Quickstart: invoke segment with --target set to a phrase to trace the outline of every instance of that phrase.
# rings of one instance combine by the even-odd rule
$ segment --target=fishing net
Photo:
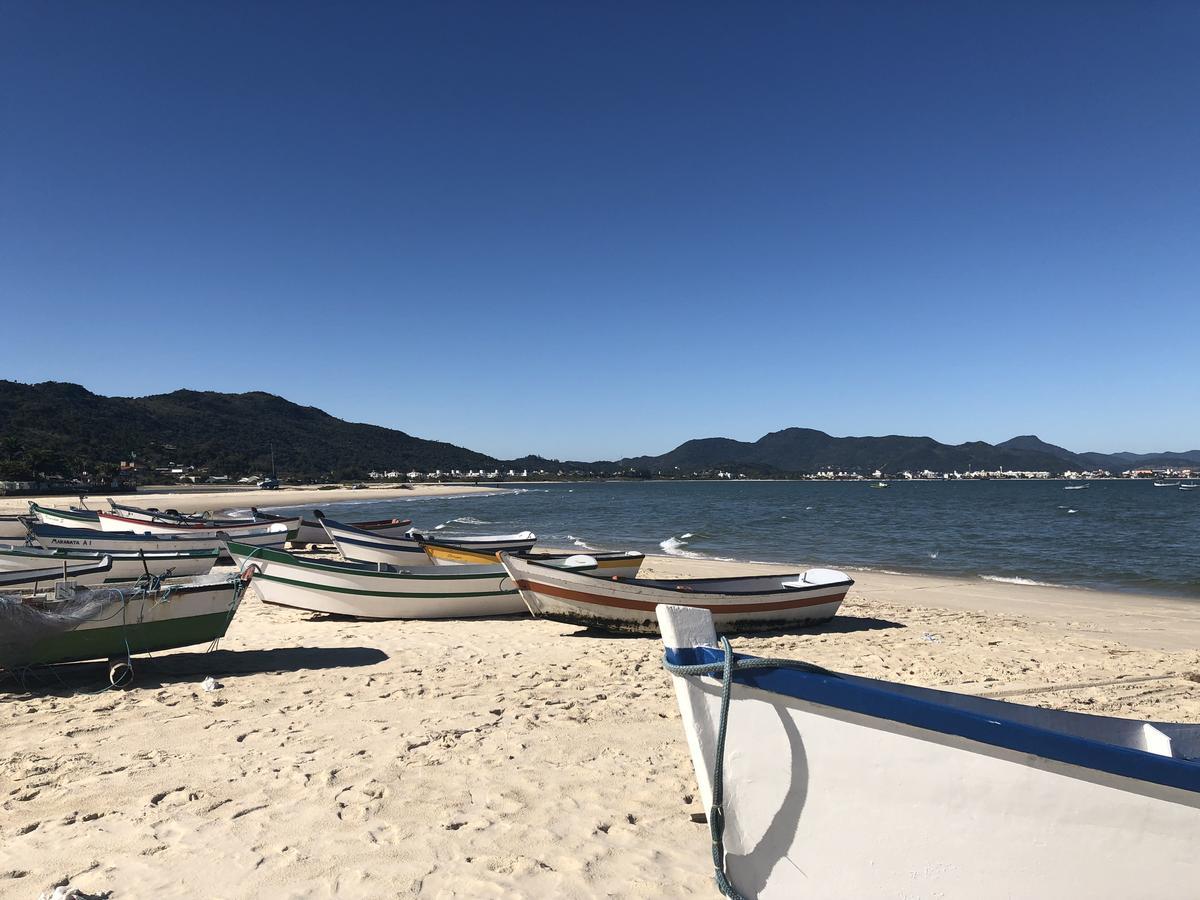
[[[138,592],[111,588],[92,589],[60,584],[53,592],[28,595],[0,594],[0,668],[7,668],[27,663],[37,645],[45,640],[71,631],[84,622],[96,618],[109,604],[119,604],[112,614],[119,617],[127,596]]]

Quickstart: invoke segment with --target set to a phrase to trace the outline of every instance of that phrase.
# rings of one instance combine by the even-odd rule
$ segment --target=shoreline
[[[848,570],[855,583],[849,595],[867,603],[877,601],[907,604],[914,608],[1027,617],[1078,635],[1102,635],[1147,649],[1184,650],[1200,648],[1200,603],[1180,597],[1067,586],[1029,585],[921,573],[905,574]],[[786,564],[727,560],[696,559],[657,554],[648,556],[658,577],[702,577],[787,571]]]
[[[365,502],[503,492],[503,488],[432,484],[417,484],[410,488],[388,487],[370,487],[356,490],[348,488],[324,489],[313,487],[211,491],[200,490],[166,491],[112,495],[116,502],[132,506],[155,506],[161,508],[172,508],[184,513],[217,512],[228,509],[255,507],[262,508],[320,506],[343,502]],[[48,496],[23,496],[19,497],[0,497],[0,514],[25,514],[31,501],[52,508],[65,508],[78,503],[78,497]],[[108,494],[84,495],[91,508],[106,509]]]

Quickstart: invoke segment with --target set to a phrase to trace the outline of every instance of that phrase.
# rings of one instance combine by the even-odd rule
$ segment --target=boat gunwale
[[[1200,807],[1200,758],[1169,756],[1004,717],[1004,707],[1037,708],[989,698],[953,694],[933,688],[904,685],[837,672],[820,673],[782,666],[777,668],[735,669],[732,678],[739,685],[829,708],[883,720],[1133,780],[1181,790],[1196,795],[1193,802]],[[722,663],[724,651],[707,645],[681,648],[665,647],[665,660],[674,665]],[[1200,727],[1171,723],[1100,716],[1056,710],[1038,710],[1053,715],[1077,715],[1092,721],[1122,722],[1171,729]],[[989,712],[936,702],[934,696],[972,700]],[[756,659],[753,655],[734,653],[734,659]]]

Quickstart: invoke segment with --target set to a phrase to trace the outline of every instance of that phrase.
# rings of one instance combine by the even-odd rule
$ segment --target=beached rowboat
[[[219,533],[250,543],[256,543],[251,539],[267,534],[273,534],[281,525],[289,536],[294,534],[300,523],[299,517],[268,521],[220,520],[198,524],[158,521],[149,521],[112,513],[98,512],[100,530],[113,533],[128,532],[143,534],[207,534],[215,536]]]
[[[46,507],[30,500],[29,505],[30,515],[43,524],[66,528],[99,528],[99,513],[92,511],[73,507],[66,510]]]
[[[597,570],[557,567],[503,552],[500,557],[533,615],[583,626],[642,633],[657,633],[658,627],[654,612],[656,605],[667,601],[706,609],[712,613],[720,630],[739,631],[783,628],[819,623],[833,618],[853,581],[843,572],[827,569],[812,569],[798,573],[725,578],[657,579],[610,577]]]
[[[189,531],[173,534],[154,534],[127,532],[104,532],[96,529],[76,528],[62,528],[29,521],[29,535],[35,543],[48,549],[67,549],[97,551],[142,551],[146,552],[217,549],[224,549],[225,532]],[[282,548],[287,538],[288,530],[285,523],[275,523],[267,526],[264,533],[250,536],[238,535],[242,542],[260,546]]]
[[[318,510],[314,510],[314,520],[302,519],[296,535],[291,542],[298,545],[319,544],[328,544],[332,542],[320,523],[325,514]],[[412,523],[410,519],[393,519],[346,523],[352,527],[371,532],[378,535],[401,536],[411,528]]]
[[[500,565],[449,567],[424,566],[407,569],[377,564],[301,558],[285,552],[261,550],[230,541],[229,550],[242,572],[251,574],[253,586],[265,603],[317,612],[373,619],[432,619],[489,616],[526,612],[521,597]]]
[[[726,660],[707,611],[666,604],[657,613],[702,800],[708,810],[718,873],[738,895],[769,900],[785,898],[943,897],[1002,898],[1195,898],[1200,834],[1200,725],[1164,724],[1057,711],[829,672],[811,666],[732,655],[744,668],[731,671],[728,708],[722,710],[722,667]],[[719,736],[727,720],[724,747]]]
[[[86,578],[102,578],[111,570],[112,560],[107,556],[100,556],[79,561],[64,561],[59,564],[45,561],[39,566],[29,566],[21,569],[9,570],[0,569],[0,588],[27,590],[34,589],[41,583],[52,583],[66,579],[77,581]],[[4,623],[0,620],[0,631]]]
[[[157,578],[191,577],[208,574],[221,553],[220,549],[145,552],[135,551],[114,551],[50,550],[39,547],[17,547],[0,545],[0,573],[30,572],[57,568],[58,578],[69,577],[82,584],[116,583],[134,581],[148,575]],[[83,566],[96,564],[102,559],[109,559],[111,564],[107,571],[89,573],[83,572]]]
[[[522,558],[538,562],[556,562],[585,557],[593,559],[596,565],[596,571],[606,576],[636,577],[645,559],[645,554],[635,551],[600,552],[588,551],[584,554],[568,552],[542,552],[529,551],[519,554]],[[436,566],[495,564],[499,561],[499,551],[480,551],[454,544],[431,540],[425,540],[421,542],[426,554]]]
[[[61,591],[0,595],[0,668],[101,659],[207,643],[223,636],[239,604],[243,583],[237,578],[210,576],[152,591],[130,587],[63,587]]]
[[[429,536],[415,529],[410,529],[402,536],[392,536],[376,533],[333,521],[327,517],[321,517],[321,521],[330,540],[346,560],[408,566],[429,565],[429,559],[421,545]],[[476,536],[455,536],[452,540],[446,539],[448,543],[494,553],[501,551],[521,552],[530,550],[536,542],[536,534],[527,531],[515,534]]]

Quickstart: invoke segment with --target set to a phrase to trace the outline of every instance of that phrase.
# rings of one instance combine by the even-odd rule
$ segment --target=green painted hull
[[[124,657],[127,651],[131,654],[159,651],[207,643],[224,636],[232,616],[226,611],[208,614],[101,628],[78,629],[38,641],[9,663],[11,667],[19,666],[61,663]]]

